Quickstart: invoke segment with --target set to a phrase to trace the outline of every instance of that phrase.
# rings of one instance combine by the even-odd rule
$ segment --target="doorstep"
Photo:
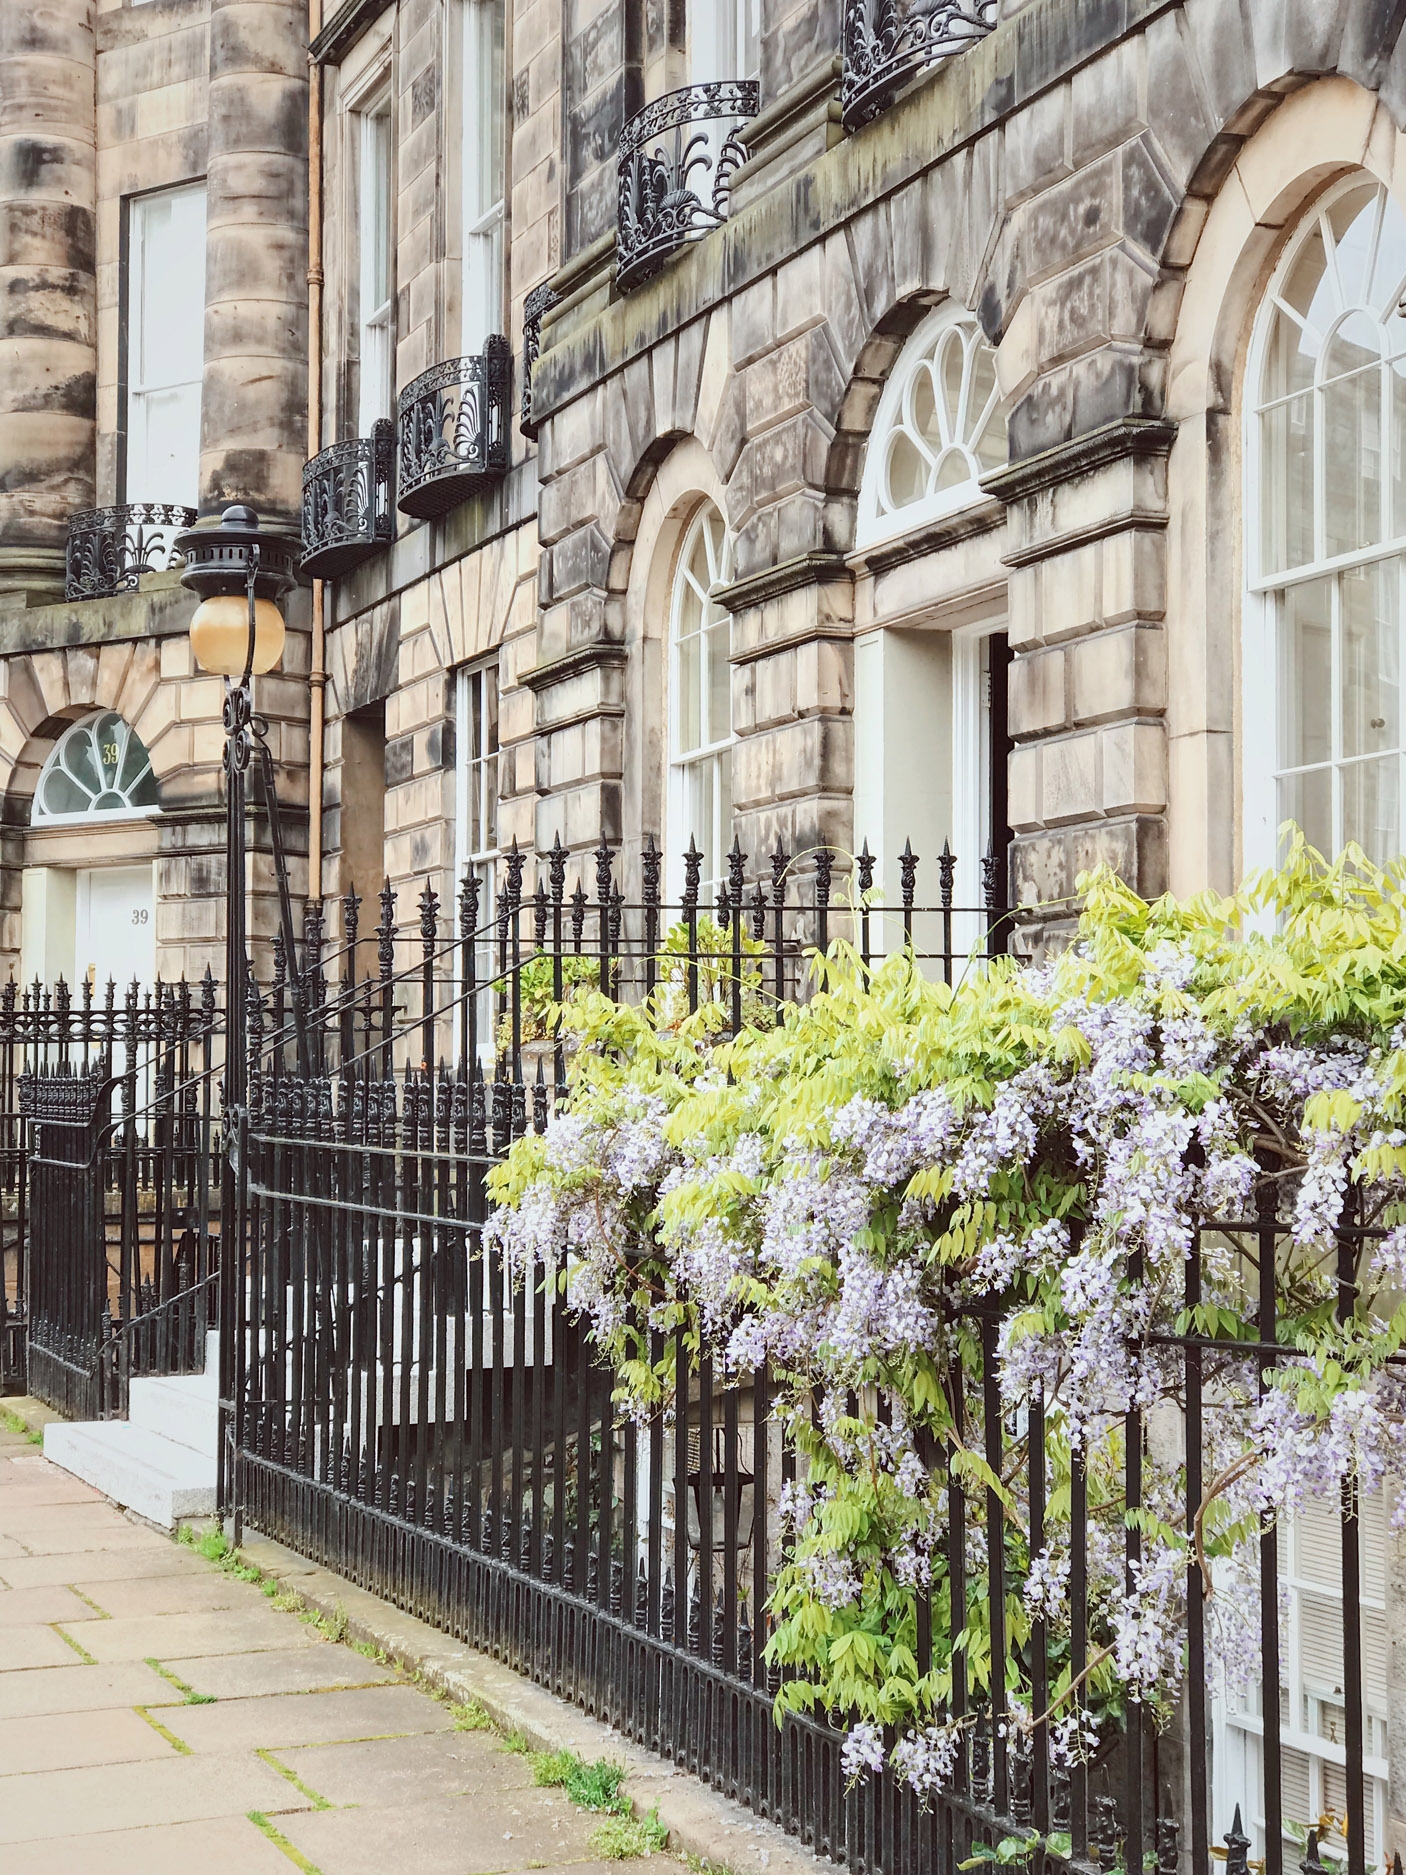
[[[605,1757],[626,1766],[625,1792],[641,1813],[655,1807],[669,1832],[670,1848],[699,1859],[708,1869],[738,1875],[816,1875],[837,1865],[810,1852],[776,1825],[761,1819],[598,1721],[592,1720],[524,1677],[270,1539],[245,1530],[240,1555],[269,1576],[284,1582],[319,1613],[345,1619],[347,1639],[378,1647],[390,1661],[461,1703],[478,1702],[501,1730],[520,1732],[537,1751],[569,1750],[590,1761]]]

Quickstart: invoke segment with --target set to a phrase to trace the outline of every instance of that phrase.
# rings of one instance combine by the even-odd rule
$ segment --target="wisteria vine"
[[[567,1106],[495,1170],[489,1233],[519,1280],[562,1282],[616,1373],[623,1412],[672,1414],[675,1365],[649,1362],[649,1330],[673,1334],[738,1377],[767,1362],[802,1468],[775,1507],[787,1541],[770,1593],[770,1657],[785,1670],[779,1701],[843,1716],[850,1775],[888,1766],[924,1797],[947,1785],[959,1744],[950,1706],[955,1649],[977,1698],[992,1675],[985,1542],[968,1526],[965,1606],[952,1606],[947,1522],[950,1479],[1000,1498],[1009,1592],[1005,1703],[1016,1728],[1044,1721],[1056,1759],[1088,1759],[1129,1698],[1167,1717],[1184,1677],[1188,1570],[1205,1583],[1211,1660],[1228,1687],[1258,1674],[1260,1523],[1338,1496],[1344,1477],[1375,1493],[1405,1469],[1406,1379],[1395,1364],[1406,1329],[1406,907],[1402,883],[1351,851],[1330,867],[1298,841],[1284,869],[1239,897],[1144,903],[1108,873],[1087,877],[1077,941],[1049,963],[974,966],[955,990],[927,980],[906,954],[868,969],[842,944],[816,963],[816,994],[723,1041],[709,1017],[618,1006],[591,989],[560,1013],[576,1037]],[[1125,1424],[1180,1425],[1186,1334],[1206,1339],[1205,1499],[1190,1517],[1178,1437],[1147,1437],[1137,1567],[1126,1569]],[[1265,1204],[1290,1221],[1277,1258],[1279,1338],[1293,1350],[1268,1378],[1234,1344],[1257,1339],[1254,1222]],[[1077,1680],[1069,1663],[1070,1476],[1077,1456],[1088,1482],[1087,1562],[1090,1664]],[[979,1317],[996,1315],[1004,1462],[999,1476],[985,1465]],[[1052,1483],[1043,1545],[1032,1554],[1022,1430],[1040,1413]],[[1045,1623],[1051,1669],[1048,1709],[1033,1713],[1022,1653],[1035,1621]],[[1345,1215],[1363,1231],[1353,1306],[1343,1309],[1337,1259]],[[1200,1245],[1200,1301],[1188,1311],[1182,1285],[1193,1239]],[[932,1608],[931,1663],[919,1671],[918,1597]]]

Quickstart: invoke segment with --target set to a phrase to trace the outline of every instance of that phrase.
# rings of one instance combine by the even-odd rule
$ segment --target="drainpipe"
[[[312,62],[309,75],[308,112],[309,213],[308,316],[308,430],[307,453],[309,460],[320,452],[321,443],[323,269],[322,265],[323,173],[322,134],[322,70]],[[312,581],[312,621],[310,655],[309,848],[309,897],[322,900],[322,837],[326,663],[325,654],[325,589],[322,580]],[[322,27],[322,0],[309,0],[309,41],[314,40]]]

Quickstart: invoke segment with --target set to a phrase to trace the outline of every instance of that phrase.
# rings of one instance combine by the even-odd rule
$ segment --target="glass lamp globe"
[[[192,652],[199,667],[208,673],[236,679],[243,676],[249,652],[248,596],[240,592],[204,597],[193,616],[189,630]],[[252,674],[260,677],[277,667],[285,644],[285,623],[276,602],[262,597],[255,599],[255,620]]]

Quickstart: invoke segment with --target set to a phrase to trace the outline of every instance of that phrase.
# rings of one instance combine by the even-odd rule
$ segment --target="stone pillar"
[[[47,599],[62,594],[67,520],[94,500],[96,406],[96,193],[94,0],[0,0],[0,592]]]
[[[307,351],[307,96],[306,7],[297,0],[211,0],[204,394],[200,470],[200,512],[216,515],[232,502],[247,502],[257,510],[265,527],[296,530],[306,443]]]

